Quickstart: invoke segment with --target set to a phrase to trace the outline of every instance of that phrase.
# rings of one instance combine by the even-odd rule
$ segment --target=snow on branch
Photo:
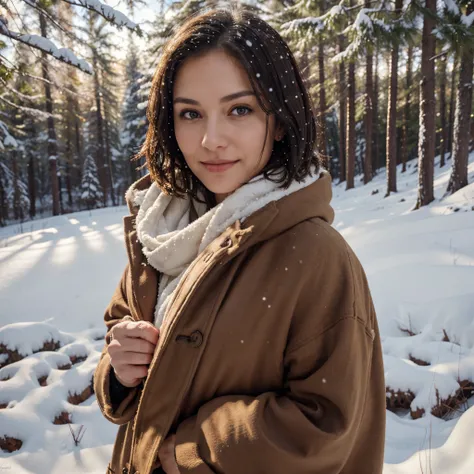
[[[298,33],[302,31],[310,31],[316,33],[324,29],[324,25],[320,18],[314,17],[307,17],[305,18],[292,20],[283,24],[281,27],[285,34]]]
[[[443,0],[445,7],[449,12],[456,16],[460,15],[460,11],[458,6],[454,0]]]
[[[6,89],[16,96],[22,99],[32,102],[32,101],[41,99],[43,96],[42,94],[32,95],[28,95],[24,94],[17,90],[9,86],[7,82],[3,79],[0,76],[0,84],[2,84],[5,89]],[[1,93],[0,97],[6,97],[8,93]]]
[[[14,137],[10,134],[6,125],[4,122],[0,121],[0,150],[5,150],[5,147],[9,146],[17,148],[18,144]]]
[[[40,120],[45,120],[51,117],[57,119],[63,118],[58,114],[50,114],[37,109],[25,106],[21,106],[10,101],[3,96],[0,96],[0,101],[13,108],[24,112],[30,116],[35,117]]]
[[[82,7],[97,13],[113,24],[119,27],[125,26],[127,28],[135,32],[141,36],[142,33],[138,25],[130,20],[126,15],[115,9],[107,5],[102,3],[98,0],[62,0],[72,5]]]
[[[470,14],[466,16],[467,15],[462,15],[461,20],[464,25],[469,28],[470,27],[472,26],[474,19],[474,12]]]
[[[65,63],[69,64],[76,67],[87,74],[92,74],[92,67],[84,60],[77,58],[71,50],[67,48],[58,48],[48,39],[38,35],[30,34],[22,34],[11,31],[8,27],[4,18],[0,16],[0,34],[30,46],[54,57]]]
[[[443,39],[443,30],[458,36],[461,34],[461,38],[468,40],[472,39],[472,32],[468,31],[472,27],[474,20],[474,11],[468,15],[463,14],[463,13],[459,7],[459,1],[453,0],[439,0],[438,9],[438,14],[440,17],[440,26],[437,32],[440,39]],[[442,10],[444,5],[444,11]],[[457,24],[458,21],[461,24]]]

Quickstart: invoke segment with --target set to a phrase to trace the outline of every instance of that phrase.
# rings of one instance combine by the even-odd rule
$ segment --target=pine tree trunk
[[[73,145],[74,135],[74,108],[72,99],[71,94],[67,93],[66,98],[66,115],[67,113],[66,121],[66,125],[65,136],[66,140],[65,153],[65,157],[66,165],[65,163],[66,184],[68,199],[68,206],[71,211],[73,205],[72,198],[72,187],[71,172],[72,166],[74,162]]]
[[[101,87],[99,83],[96,53],[94,52],[93,60],[94,76],[94,88],[96,108],[96,125],[97,129],[96,132],[97,136],[96,155],[96,161],[98,169],[99,180],[103,191],[103,206],[106,207],[108,199],[108,177],[106,168],[103,124],[103,120],[101,96]]]
[[[472,119],[470,122],[470,141],[471,143],[469,148],[469,152],[471,152],[474,148],[474,122]]]
[[[110,193],[112,201],[112,205],[115,206],[116,204],[115,200],[114,183],[113,176],[112,159],[112,153],[110,143],[110,138],[109,119],[107,106],[104,106],[104,110],[105,142],[105,151],[107,167],[108,183],[110,187]]]
[[[409,130],[411,118],[410,96],[410,92],[412,83],[412,74],[413,52],[413,46],[409,45],[407,54],[406,75],[406,83],[404,113],[403,123],[402,148],[401,156],[402,158],[402,173],[406,172],[406,164],[408,160],[408,146]]]
[[[68,207],[71,213],[73,205],[72,196],[72,192],[71,171],[71,165],[69,161],[66,161],[65,165],[66,185],[68,200]]]
[[[29,159],[27,167],[28,181],[28,191],[30,203],[29,210],[29,216],[32,220],[36,215],[36,189],[35,166],[35,161],[32,153],[28,151]]]
[[[375,58],[374,81],[374,90],[373,113],[373,131],[372,129],[373,137],[372,166],[373,175],[375,175],[379,166],[380,147],[379,144],[380,140],[379,133],[379,116],[378,112],[379,108],[379,81],[378,70],[379,52],[379,48],[377,44]]]
[[[440,136],[440,167],[444,167],[445,161],[446,147],[448,143],[448,125],[446,121],[446,77],[447,55],[442,55],[439,61],[440,67],[440,129],[441,127]]]
[[[373,105],[374,101],[373,78],[373,58],[372,53],[369,49],[367,53],[366,70],[366,93],[365,116],[365,140],[366,142],[364,164],[364,184],[366,184],[372,180],[372,158],[373,138],[372,134],[373,128]]]
[[[452,168],[451,175],[447,190],[450,194],[454,193],[468,184],[468,162],[470,131],[470,127],[472,104],[472,88],[474,57],[473,50],[465,46],[461,51],[459,78],[456,96],[456,105],[454,125],[452,163]],[[467,8],[467,15],[470,15],[474,10],[474,1],[471,1]]]
[[[399,47],[399,42],[397,38],[393,43],[391,48],[390,73],[388,99],[387,122],[386,166],[387,172],[387,190],[385,196],[389,196],[391,192],[397,192],[397,181],[396,177],[397,167],[397,106],[398,84],[398,69]],[[402,0],[395,0],[395,7],[397,17],[402,7]]]
[[[52,195],[52,209],[53,215],[60,215],[60,192],[58,176],[58,167],[57,163],[58,159],[57,144],[54,120],[53,115],[53,105],[49,74],[48,55],[44,52],[41,53],[42,61],[41,59],[42,75],[44,80],[44,84],[46,112],[51,115],[47,118],[48,134],[48,144],[47,146]],[[46,38],[47,34],[46,21],[44,16],[41,12],[39,15],[41,35]]]
[[[18,158],[18,152],[14,150],[12,153],[12,157],[11,162],[12,162],[13,184],[13,211],[14,219],[23,221],[23,214],[21,204],[19,182],[17,158]]]
[[[432,59],[435,55],[435,37],[432,31],[435,26],[436,0],[426,0],[426,8],[432,15],[425,14],[423,23],[422,44],[421,72],[420,89],[420,126],[418,150],[418,195],[415,210],[430,203],[434,200],[433,186],[434,174],[435,134],[435,75],[434,60]]]
[[[355,64],[353,60],[350,60],[348,67],[348,89],[347,112],[346,152],[346,190],[354,188],[355,158],[355,150],[356,146],[355,135]]]
[[[79,105],[77,101],[75,103],[75,121],[74,125],[75,141],[76,151],[78,162],[77,173],[76,171],[75,181],[79,187],[81,181],[81,175],[83,167],[84,162],[84,158],[82,150],[81,141],[81,126],[79,118]]]
[[[326,114],[326,106],[325,79],[324,47],[323,38],[321,36],[318,41],[318,50],[319,96],[318,135],[317,134],[318,150],[321,155],[323,165],[327,170],[329,167],[327,148]]]
[[[448,159],[452,158],[453,140],[453,130],[455,111],[456,82],[457,73],[458,65],[458,55],[456,51],[453,60],[453,64],[451,76],[450,99],[449,121],[448,132],[448,144],[447,149],[450,153]]]
[[[4,180],[2,176],[3,175],[2,170],[0,167],[0,226],[3,226],[2,227],[6,225],[6,221],[8,218],[8,204],[6,196],[6,191],[4,187]]]
[[[339,90],[339,147],[339,164],[340,162],[339,176],[340,182],[344,182],[346,178],[346,154],[345,152],[346,144],[346,84],[345,64],[342,60],[339,64],[339,80],[338,84]],[[344,43],[344,36],[340,34],[338,38],[339,42],[339,52],[343,51],[345,46]]]

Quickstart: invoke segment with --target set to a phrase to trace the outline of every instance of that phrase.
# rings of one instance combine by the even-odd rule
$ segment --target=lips
[[[202,162],[203,165],[208,171],[216,173],[226,171],[234,166],[240,160],[232,161],[227,161],[219,160],[221,161],[216,161]]]

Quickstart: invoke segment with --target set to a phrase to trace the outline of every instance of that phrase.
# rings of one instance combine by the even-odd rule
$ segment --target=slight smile
[[[235,165],[240,160],[232,161],[227,161],[222,160],[218,161],[215,161],[201,162],[205,167],[208,171],[215,173],[223,172],[229,169]]]

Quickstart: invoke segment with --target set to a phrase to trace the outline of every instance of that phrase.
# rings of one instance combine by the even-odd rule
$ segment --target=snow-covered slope
[[[470,408],[471,382],[474,376],[474,184],[441,201],[451,170],[436,167],[435,194],[438,199],[425,209],[411,211],[415,203],[417,178],[415,162],[411,162],[407,172],[398,174],[398,192],[385,199],[385,173],[381,173],[366,187],[358,180],[356,190],[345,191],[344,184],[334,186],[335,227],[342,233],[357,253],[366,270],[377,310],[383,341],[388,395],[397,413],[387,412],[386,456],[385,474],[420,473],[465,474],[474,463],[470,441],[474,435],[474,408]],[[0,352],[7,352],[0,360],[0,400],[0,443],[8,437],[10,447],[18,447],[14,439],[22,441],[20,449],[11,453],[0,452],[0,469],[17,474],[103,473],[111,453],[116,427],[104,420],[89,389],[92,375],[100,353],[104,332],[102,315],[126,263],[121,217],[127,213],[125,206],[50,218],[0,229]],[[85,429],[79,445],[75,446],[71,430],[77,434],[82,424]],[[470,156],[470,182],[474,183],[474,156]],[[70,421],[72,425],[52,423],[58,415],[57,423]],[[7,365],[7,358],[17,361]]]

